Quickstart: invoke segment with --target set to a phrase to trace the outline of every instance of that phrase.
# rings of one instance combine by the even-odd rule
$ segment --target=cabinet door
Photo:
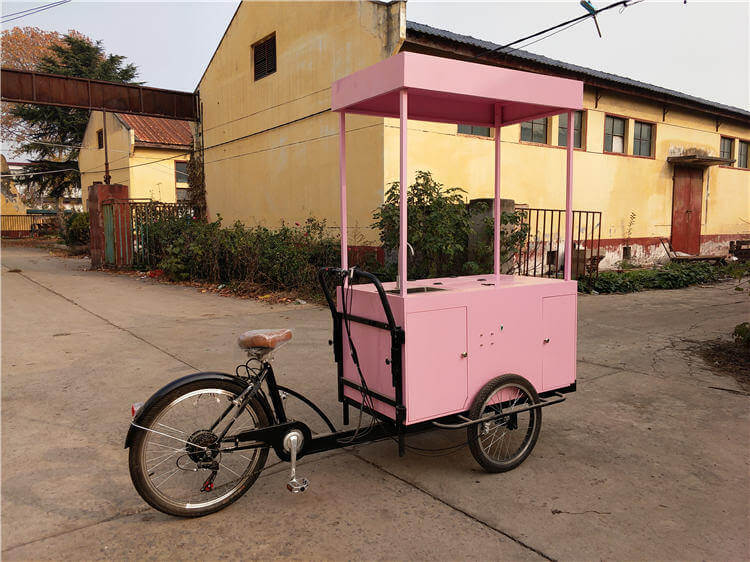
[[[433,418],[461,410],[467,397],[468,370],[466,319],[466,307],[444,309],[412,313],[407,316],[406,357],[407,419],[410,423]]]
[[[543,374],[543,390],[549,390],[566,387],[575,381],[576,342],[577,298],[575,294],[543,298],[542,368]]]

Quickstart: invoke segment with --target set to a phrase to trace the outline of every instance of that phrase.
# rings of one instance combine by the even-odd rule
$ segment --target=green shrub
[[[696,284],[713,282],[727,276],[726,266],[713,266],[704,262],[700,263],[670,263],[662,268],[627,270],[622,272],[610,271],[602,271],[595,277],[591,279],[589,287],[581,287],[585,290],[593,290],[599,293],[626,293],[639,291],[647,289],[674,289],[681,288]]]
[[[283,224],[275,229],[260,226],[248,228],[238,221],[230,227],[222,227],[221,219],[208,223],[188,217],[163,219],[148,225],[147,248],[145,252],[150,258],[149,263],[165,272],[173,280],[199,280],[213,282],[247,281],[261,285],[270,290],[294,290],[317,291],[317,271],[319,267],[337,265],[340,260],[339,240],[330,235],[325,222],[310,217],[303,225],[297,223],[293,226]]]
[[[457,187],[447,188],[435,180],[429,171],[418,171],[414,183],[407,188],[408,222],[407,240],[414,250],[414,255],[408,254],[408,275],[411,279],[440,277],[450,275],[487,273],[493,271],[493,246],[494,218],[489,216],[483,221],[484,232],[478,234],[478,238],[490,242],[477,244],[468,260],[469,237],[472,233],[471,218],[473,213],[484,213],[488,207],[479,204],[472,210],[465,202],[463,189]],[[393,257],[399,246],[399,182],[393,182],[387,189],[384,202],[373,214],[373,227],[379,229],[383,249]],[[503,263],[510,261],[528,236],[528,226],[523,223],[524,211],[502,213],[501,246],[501,259]],[[395,263],[390,263],[385,278],[395,278]]]
[[[68,214],[65,218],[65,229],[63,235],[63,239],[66,245],[72,246],[89,244],[90,232],[89,216],[88,212],[75,212]]]
[[[750,323],[744,322],[737,325],[734,330],[733,335],[735,343],[741,347],[750,348]]]
[[[435,180],[429,171],[418,171],[414,183],[407,188],[408,229],[407,238],[414,250],[414,256],[409,255],[408,264],[408,278],[431,278],[447,275],[461,269],[471,230],[469,211],[463,196],[464,190],[455,187],[446,188]],[[384,202],[373,214],[373,227],[379,229],[382,244],[386,252],[396,252],[399,244],[399,182],[393,182],[387,189]]]

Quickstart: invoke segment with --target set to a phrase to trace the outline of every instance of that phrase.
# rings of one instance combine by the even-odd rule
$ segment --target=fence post
[[[104,262],[104,251],[105,247],[104,230],[102,211],[102,202],[109,199],[120,200],[127,200],[129,193],[128,186],[117,184],[106,184],[96,183],[89,187],[87,207],[89,213],[90,227],[90,245],[91,263],[92,267],[100,267]]]

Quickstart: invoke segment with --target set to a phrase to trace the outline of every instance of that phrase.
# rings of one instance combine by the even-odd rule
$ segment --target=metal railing
[[[46,215],[16,214],[2,214],[0,217],[0,227],[2,237],[11,238],[19,238],[31,236],[54,227],[55,216]]]
[[[524,210],[523,224],[528,228],[528,236],[518,255],[518,274],[539,277],[563,278],[565,235],[565,211],[558,209],[529,208]],[[572,212],[573,224],[572,257],[572,277],[575,279],[598,274],[598,266],[601,259],[600,247],[601,231],[601,211],[586,211],[575,210]]]

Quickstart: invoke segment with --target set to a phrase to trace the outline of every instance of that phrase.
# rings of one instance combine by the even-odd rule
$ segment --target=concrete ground
[[[540,442],[525,464],[509,474],[484,474],[465,448],[450,457],[429,458],[410,453],[400,459],[393,443],[385,442],[305,458],[299,472],[312,481],[308,493],[294,496],[286,492],[286,465],[268,469],[245,496],[224,511],[198,520],[179,520],[151,510],[130,485],[124,441],[131,406],[176,377],[197,370],[230,370],[244,358],[234,343],[239,332],[254,327],[292,327],[296,340],[279,352],[275,367],[282,383],[303,391],[339,420],[334,366],[328,344],[330,320],[327,310],[311,305],[268,305],[130,277],[87,271],[87,260],[55,258],[36,248],[3,247],[2,256],[2,555],[4,559],[189,558],[406,559],[578,559],[741,560],[749,558],[750,516],[750,400],[730,377],[716,375],[691,350],[699,342],[730,334],[734,325],[748,318],[747,299],[726,285],[615,296],[581,296],[579,303],[578,391],[564,404],[546,409]],[[454,442],[462,436],[435,432],[412,437],[409,444],[426,447]]]

